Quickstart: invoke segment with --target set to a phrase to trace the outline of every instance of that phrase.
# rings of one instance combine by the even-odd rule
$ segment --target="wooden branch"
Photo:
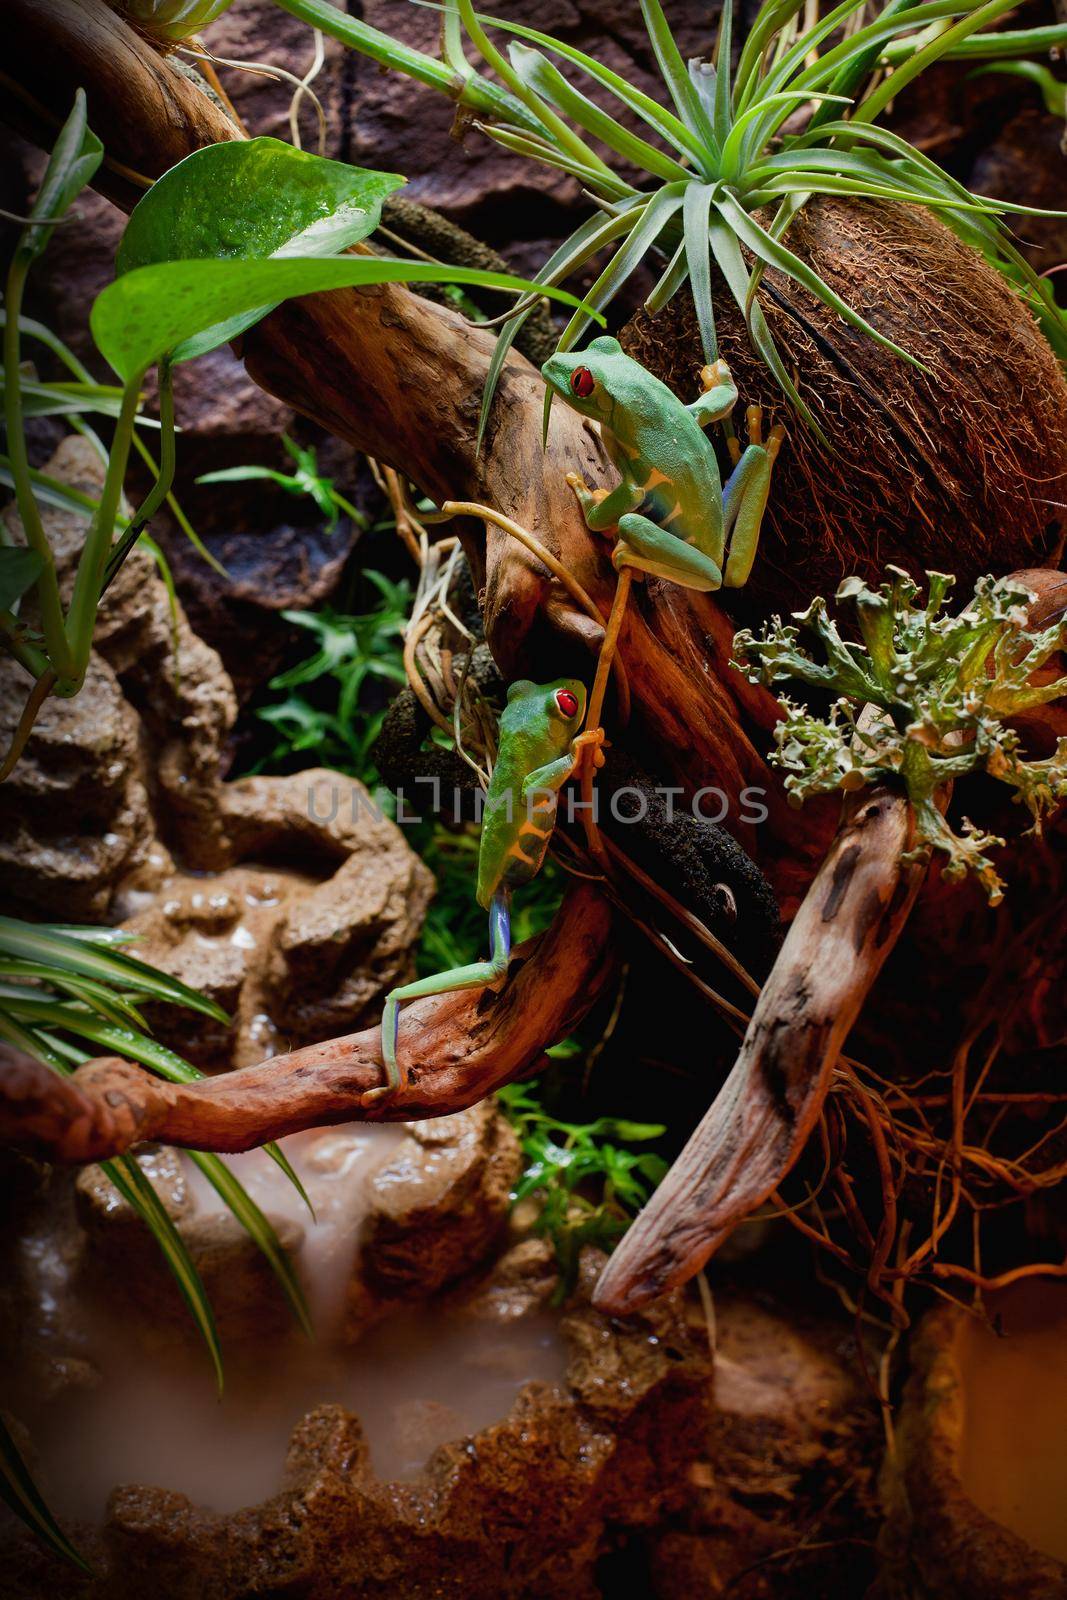
[[[565,477],[577,470],[593,485],[615,479],[593,427],[562,404],[555,404],[546,454],[541,443],[543,380],[521,355],[512,352],[504,370],[483,449],[476,449],[478,409],[496,336],[398,285],[318,295],[286,304],[245,336],[243,354],[250,376],[279,399],[408,477],[439,504],[446,499],[486,502],[532,531],[563,563],[607,616],[615,584],[608,542],[590,534]],[[691,794],[707,784],[724,790],[730,802],[727,824],[749,851],[757,849],[757,831],[742,820],[741,790],[758,787],[771,814],[758,833],[760,861],[786,903],[794,903],[833,835],[833,807],[817,803],[797,812],[787,806],[760,753],[778,716],[773,697],[728,668],[733,628],[713,599],[655,581],[636,586],[619,650],[634,693],[634,737],[654,755],[645,761]],[[4,79],[0,109],[23,128],[36,123],[45,143],[68,111],[77,83],[87,90],[90,125],[103,136],[112,166],[102,169],[103,188],[124,205],[137,194],[115,165],[154,177],[203,143],[240,136],[226,116],[100,0],[2,0],[12,73],[29,91],[31,105]],[[486,637],[504,675],[550,678],[566,673],[587,677],[602,633],[538,561],[498,528],[458,527],[483,597]]]
[[[89,1062],[66,1080],[20,1051],[0,1045],[0,1142],[27,1147],[54,1160],[76,1162],[104,1159],[146,1139],[204,1150],[238,1152],[302,1129],[350,1121],[407,1121],[444,1116],[473,1104],[536,1065],[547,1047],[567,1036],[603,992],[615,970],[611,912],[604,898],[586,883],[570,888],[549,931],[515,950],[503,990],[477,989],[434,996],[410,1003],[401,1012],[399,1060],[410,1068],[410,1082],[394,1097],[365,1109],[360,1097],[384,1080],[379,1027],[191,1084],[168,1083],[126,1061],[113,1057]]]
[[[695,1275],[738,1222],[772,1194],[803,1148],[821,1110],[836,1059],[880,969],[902,931],[926,872],[925,865],[901,865],[911,826],[909,801],[899,791],[879,787],[847,801],[841,828],[794,921],[755,1008],[734,1068],[672,1169],[611,1258],[598,1284],[594,1301],[603,1311],[625,1314]]]

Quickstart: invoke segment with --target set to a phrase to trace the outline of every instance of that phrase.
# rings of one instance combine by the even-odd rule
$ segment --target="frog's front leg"
[[[618,530],[619,539],[613,552],[613,563],[618,571],[628,568],[667,579],[683,587],[704,592],[720,589],[723,579],[721,569],[712,558],[646,517],[636,514],[628,514],[620,519]]]
[[[425,996],[487,985],[499,981],[506,973],[510,955],[510,892],[503,888],[493,896],[489,909],[490,955],[488,960],[458,967],[399,987],[390,992],[384,1006],[381,1027],[382,1052],[387,1076],[387,1083],[361,1095],[361,1104],[369,1109],[407,1086],[408,1071],[397,1063],[397,1051],[399,1020],[398,1007],[400,1002]]]
[[[579,500],[587,526],[593,531],[603,531],[615,527],[619,520],[624,514],[634,511],[644,498],[644,490],[623,479],[611,492],[590,489],[578,473],[569,473],[566,480]]]
[[[726,587],[741,587],[747,582],[756,555],[762,522],[769,496],[773,466],[786,432],[780,425],[773,428],[766,444],[762,444],[762,412],[760,406],[750,406],[747,413],[748,445],[743,454],[736,439],[729,441],[734,468],[723,490],[723,536],[729,539],[729,549],[725,567],[724,583]]]
[[[689,411],[702,427],[721,421],[731,414],[738,397],[738,391],[727,363],[721,359],[703,368],[701,374],[702,394],[688,406]]]

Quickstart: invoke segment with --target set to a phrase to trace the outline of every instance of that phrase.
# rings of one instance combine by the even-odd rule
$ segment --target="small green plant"
[[[111,929],[38,925],[0,917],[0,1037],[65,1076],[94,1055],[108,1052],[140,1063],[173,1082],[190,1082],[202,1076],[190,1063],[152,1038],[142,1008],[146,1001],[181,1006],[224,1024],[230,1020],[216,1004],[195,990],[131,956],[121,947],[131,936]],[[220,1391],[223,1383],[222,1356],[213,1313],[200,1274],[179,1232],[133,1154],[125,1154],[100,1163],[111,1182],[151,1231],[210,1353]],[[310,1337],[312,1329],[306,1302],[291,1261],[274,1228],[219,1155],[190,1150],[189,1155],[266,1257],[300,1326]],[[60,1556],[84,1568],[85,1563],[65,1538],[33,1484],[7,1429],[0,1424],[0,1495]],[[264,1147],[307,1201],[299,1180],[277,1145]]]
[[[783,242],[791,221],[808,198],[822,193],[908,202],[965,222],[968,237],[1009,272],[1031,301],[1051,316],[1047,289],[1011,243],[999,216],[1026,208],[975,196],[909,143],[876,122],[889,103],[927,68],[1012,9],[1015,1],[892,0],[864,22],[866,0],[844,0],[810,22],[805,0],[764,0],[733,65],[733,4],[725,0],[713,61],[684,61],[658,0],[639,0],[651,54],[662,76],[665,103],[652,98],[591,55],[530,26],[477,13],[471,0],[444,0],[441,61],[420,53],[321,0],[276,0],[283,9],[354,48],[444,92],[474,113],[477,125],[500,145],[576,177],[595,202],[594,212],[547,260],[538,278],[546,286],[566,279],[603,251],[612,253],[561,336],[558,349],[570,350],[654,249],[662,259],[646,308],[658,312],[688,280],[692,288],[707,362],[718,355],[710,272],[713,259],[747,321],[752,342],[797,412],[819,437],[822,433],[793,381],[760,307],[758,285],[767,266],[784,272],[855,327],[909,360],[908,353],[885,338]],[[536,301],[529,296],[516,306],[497,343],[483,405],[482,426],[507,351]],[[656,140],[653,144],[575,86],[555,62],[576,71]],[[910,42],[890,75],[872,82],[887,48],[903,34]],[[464,42],[468,40],[502,88],[466,61]],[[813,110],[801,132],[787,133],[786,123],[804,106]],[[637,168],[638,180],[625,177],[599,152],[604,149],[626,168]],[[494,29],[516,37],[505,54],[489,36]],[[1041,31],[1067,43],[1067,26]]]
[[[1020,738],[1004,719],[1067,695],[1067,677],[1036,685],[1029,680],[1067,643],[1067,623],[1031,631],[1026,620],[1030,591],[1010,580],[980,579],[965,609],[956,615],[943,612],[953,578],[929,572],[926,603],[908,574],[890,566],[890,580],[875,592],[856,576],[842,583],[836,598],[853,609],[863,643],[844,640],[820,596],[789,625],[777,618],[759,635],[743,629],[734,637],[735,664],[750,680],[770,686],[792,680],[839,696],[824,717],[782,698],[786,716],[777,728],[773,761],[787,772],[786,789],[793,803],[834,790],[852,790],[893,777],[902,778],[915,811],[916,855],[936,850],[945,857],[944,876],[954,880],[973,872],[995,904],[1003,897],[1003,884],[986,852],[1005,842],[964,822],[962,834],[953,830],[934,800],[940,786],[978,770],[1010,786],[1032,817],[1032,831],[1039,832],[1044,817],[1067,796],[1067,739],[1059,740],[1054,756],[1030,761],[1020,753]],[[799,641],[802,629],[821,646],[822,661]],[[859,724],[863,707],[875,707],[881,715]]]
[[[505,1086],[496,1096],[518,1137],[526,1165],[512,1196],[514,1205],[531,1198],[538,1206],[532,1232],[551,1240],[561,1275],[555,1301],[563,1301],[576,1282],[581,1249],[590,1244],[610,1252],[668,1170],[666,1161],[653,1151],[635,1152],[625,1146],[661,1138],[665,1127],[603,1116],[587,1124],[568,1124],[546,1114],[539,1098],[537,1081]]]
[[[256,770],[284,768],[313,752],[315,762],[355,776],[371,785],[377,776],[370,755],[385,713],[384,696],[368,696],[370,684],[401,685],[407,682],[403,664],[403,637],[411,596],[407,581],[394,582],[377,572],[366,570],[362,575],[378,590],[379,602],[364,614],[340,614],[327,607],[315,612],[286,610],[283,618],[310,633],[317,647],[307,658],[270,680],[269,689],[284,696],[257,711],[256,715],[274,729],[278,741]]]
[[[248,465],[222,469],[201,475],[195,480],[198,485],[205,485],[234,482],[269,481],[296,497],[309,497],[327,519],[327,531],[334,531],[342,514],[347,515],[358,527],[365,528],[368,520],[335,486],[333,480],[319,473],[316,450],[312,447],[301,447],[289,435],[282,433],[282,443],[297,468],[293,474],[287,474],[264,466]]]

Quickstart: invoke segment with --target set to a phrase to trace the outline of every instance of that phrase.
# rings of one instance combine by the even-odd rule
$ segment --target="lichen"
[[[776,616],[759,636],[742,629],[734,638],[734,665],[753,682],[771,686],[790,679],[838,696],[825,715],[782,697],[784,719],[776,726],[772,762],[786,771],[785,787],[792,804],[831,790],[850,790],[895,777],[903,781],[914,810],[916,846],[907,859],[916,859],[936,849],[945,856],[944,875],[955,880],[973,872],[995,904],[1002,898],[1004,886],[988,853],[1005,841],[965,820],[958,831],[949,824],[938,802],[944,784],[978,770],[1012,787],[1032,818],[1029,832],[1040,833],[1043,818],[1067,795],[1067,738],[1045,760],[1028,760],[1008,719],[1067,694],[1067,676],[1040,685],[1031,679],[1067,641],[1067,620],[1032,631],[1026,609],[1035,597],[1015,580],[981,578],[967,606],[956,615],[943,611],[954,578],[930,571],[925,605],[917,585],[900,568],[888,567],[889,579],[877,592],[855,575],[842,582],[835,599],[853,607],[862,643],[843,638],[820,596],[790,624]],[[823,660],[801,643],[802,632],[813,636]]]

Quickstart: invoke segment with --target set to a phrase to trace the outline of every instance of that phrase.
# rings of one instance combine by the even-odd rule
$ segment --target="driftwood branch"
[[[924,877],[925,864],[902,865],[910,828],[910,804],[901,792],[879,787],[847,801],[841,828],[798,913],[758,999],[734,1068],[686,1147],[605,1268],[596,1291],[596,1304],[613,1314],[630,1311],[695,1275],[738,1222],[772,1194],[801,1152],[819,1116],[841,1048],[881,968],[900,935]]]
[[[536,1066],[547,1047],[567,1036],[605,989],[614,971],[612,915],[603,897],[589,885],[579,883],[569,890],[549,931],[515,949],[503,990],[478,989],[428,997],[405,1006],[401,1014],[399,1059],[410,1070],[409,1084],[394,1097],[365,1109],[360,1097],[384,1081],[379,1027],[320,1044],[190,1085],[166,1082],[124,1060],[109,1058],[88,1063],[67,1080],[10,1046],[0,1046],[0,1142],[26,1147],[55,1160],[77,1162],[103,1159],[145,1140],[220,1152],[240,1151],[306,1128],[350,1121],[409,1121],[442,1116],[467,1107]]]

